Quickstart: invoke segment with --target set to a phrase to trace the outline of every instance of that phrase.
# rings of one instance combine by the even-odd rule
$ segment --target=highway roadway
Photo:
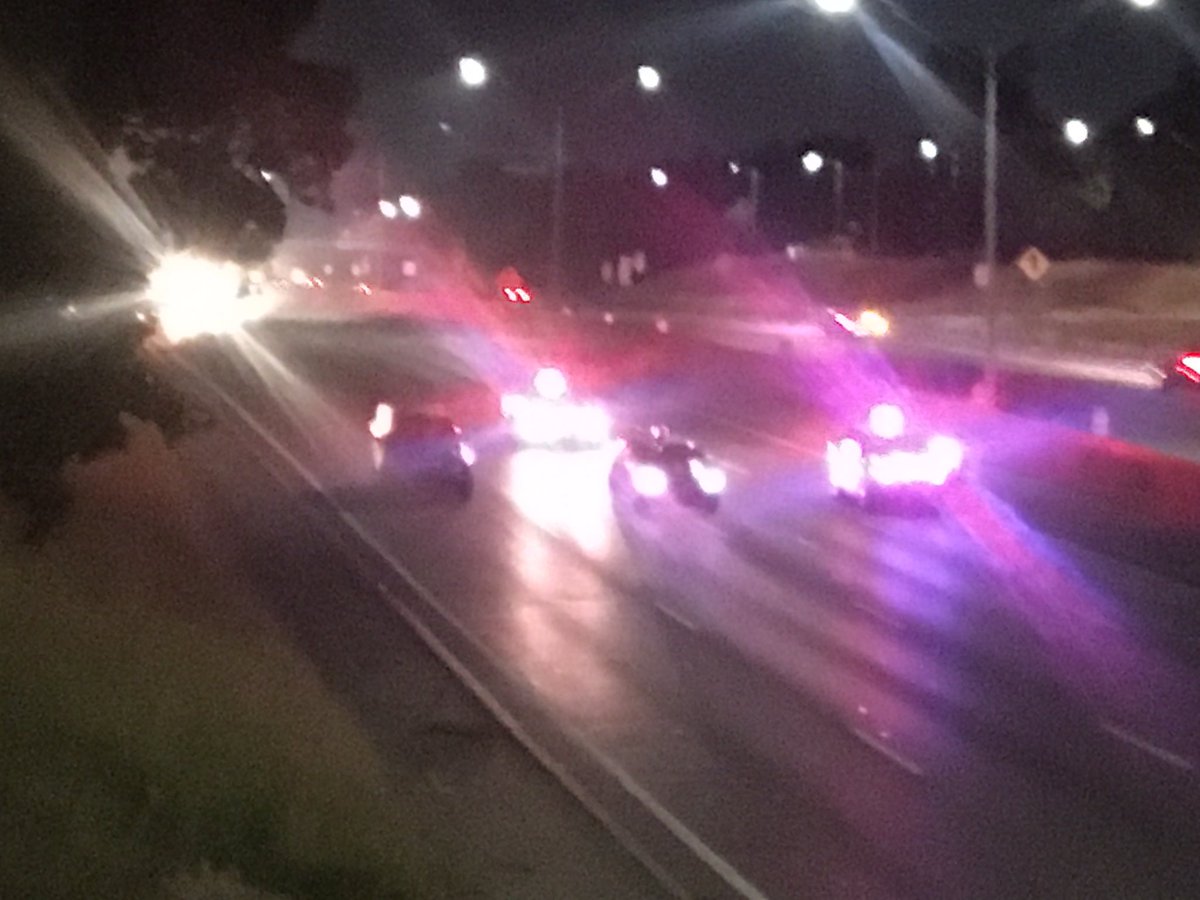
[[[817,395],[825,362],[801,348],[794,359],[752,362],[680,340],[648,346],[632,338],[570,344],[578,368],[625,421],[667,421],[702,442],[727,467],[731,482],[722,510],[711,518],[674,509],[646,517],[615,514],[606,489],[612,448],[572,452],[510,447],[486,418],[499,386],[547,351],[527,338],[496,339],[462,326],[280,323],[223,346],[187,350],[186,358],[235,403],[249,425],[306,470],[313,483],[293,490],[295,504],[320,504],[403,576],[408,600],[428,627],[692,896],[843,897],[1186,896],[1200,880],[1200,614],[1196,586],[1039,531],[1003,500],[990,472],[947,495],[945,509],[904,508],[870,516],[831,499],[819,466],[831,408]],[[389,489],[375,482],[365,422],[375,401],[387,397],[417,404],[435,399],[470,423],[480,454],[476,497],[466,505],[415,489]],[[1078,498],[1043,484],[1069,521]]]
[[[1134,443],[1177,457],[1200,462],[1200,388],[1162,389],[1162,372],[1168,359],[1113,358],[1104,354],[1089,355],[1079,351],[1059,352],[1047,347],[1022,348],[1009,345],[998,350],[1000,401],[1006,410],[1026,417]],[[650,332],[660,330],[691,335],[721,346],[775,355],[785,345],[801,344],[832,326],[819,309],[800,321],[742,319],[729,315],[581,307],[571,311],[577,320],[593,327],[610,319],[614,326]],[[981,344],[960,346],[951,338],[941,347],[934,336],[910,336],[906,339],[887,338],[877,345],[905,375],[939,390],[966,394],[981,377],[984,350]]]

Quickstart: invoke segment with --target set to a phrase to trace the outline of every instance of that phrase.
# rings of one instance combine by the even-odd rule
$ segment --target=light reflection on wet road
[[[1194,660],[1162,660],[1139,626],[1139,609],[1168,590],[1151,575],[1110,561],[1099,567],[1087,555],[1020,529],[994,499],[972,487],[949,499],[947,511],[870,516],[831,501],[815,458],[736,427],[743,410],[733,398],[716,418],[693,417],[691,433],[730,465],[730,486],[722,511],[712,518],[669,507],[646,517],[616,513],[606,486],[613,450],[506,449],[485,440],[476,498],[467,506],[389,494],[361,485],[369,441],[340,434],[336,453],[295,444],[333,485],[360,484],[341,504],[408,566],[556,717],[576,728],[771,896],[858,894],[869,883],[881,892],[997,896],[1098,893],[1127,895],[1192,882],[1195,860],[1157,829],[1180,827],[1196,788],[1187,769],[1196,748]],[[350,424],[356,380],[330,368],[326,362],[299,366],[309,389],[327,396]],[[1126,704],[1123,690],[1141,670],[1164,688],[1160,710]],[[280,360],[302,360],[306,349],[281,337],[271,347]],[[1115,721],[1120,733],[1167,751],[1176,762],[1146,753],[1108,727]],[[295,427],[295,409],[281,417],[261,408],[282,432]],[[778,423],[794,439],[806,427]]]

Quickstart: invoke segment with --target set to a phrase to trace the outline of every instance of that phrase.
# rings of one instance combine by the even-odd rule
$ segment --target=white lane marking
[[[601,824],[672,893],[682,898],[689,895],[641,846],[625,828],[615,821],[579,782],[541,746],[491,690],[486,687],[418,617],[386,587],[380,592],[448,668],[452,670],[527,751],[571,793]],[[193,366],[181,360],[177,363],[206,384],[247,426],[331,504],[348,527],[391,568],[432,609],[498,671],[508,673],[501,661],[462,624],[390,551],[386,550],[358,519],[329,496],[319,479],[228,393]],[[767,896],[675,816],[613,758],[586,739],[579,730],[560,722],[555,722],[567,738],[603,768],[617,783],[735,892],[749,900],[767,900]]]
[[[1119,740],[1144,752],[1171,766],[1184,771],[1191,771],[1195,769],[1195,762],[1156,745],[1151,742],[1108,721],[1102,721],[1101,726],[1103,730]]]
[[[924,773],[919,765],[871,733],[859,728],[850,728],[851,732],[866,745],[905,770],[915,777],[923,777]]]
[[[666,616],[687,630],[695,633],[699,630],[699,626],[688,619],[678,612],[672,609],[666,604],[655,602],[655,607]]]

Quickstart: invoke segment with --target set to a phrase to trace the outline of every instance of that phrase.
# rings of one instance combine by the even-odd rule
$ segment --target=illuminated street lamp
[[[828,15],[844,15],[853,12],[857,7],[857,0],[814,0],[816,7],[822,12]]]
[[[919,155],[927,162],[933,163],[939,155],[940,149],[937,143],[933,140],[929,138],[920,139],[918,146]]]
[[[1156,134],[1157,128],[1156,124],[1153,119],[1143,116],[1135,117],[1134,125],[1138,135],[1144,138],[1148,138],[1152,137]]]
[[[726,167],[730,175],[739,177],[744,173],[748,174],[749,184],[749,193],[748,198],[750,213],[750,225],[752,231],[756,231],[758,224],[758,213],[760,205],[762,177],[760,169],[754,165],[745,165],[737,160],[729,160]]]
[[[653,93],[659,91],[662,85],[662,80],[661,75],[655,67],[647,65],[640,65],[637,70],[637,80],[640,88],[644,91]]]
[[[557,104],[553,141],[553,189],[551,203],[551,234],[550,247],[551,283],[556,289],[560,284],[562,273],[561,259],[565,213],[566,137],[566,116],[563,104]],[[489,70],[482,60],[472,55],[459,58],[457,65],[459,82],[468,88],[476,89],[483,87],[489,79]],[[655,66],[639,65],[636,71],[637,84],[641,91],[648,94],[660,92],[663,82],[662,74]],[[669,182],[664,170],[656,168],[651,170],[651,179],[657,187],[662,188]],[[453,129],[450,123],[444,121],[438,124],[444,134],[451,134]],[[419,217],[419,202],[413,209],[417,210],[416,216],[404,211],[411,218]]]
[[[1063,134],[1066,140],[1072,145],[1077,147],[1086,143],[1090,137],[1090,128],[1083,120],[1076,118],[1071,118],[1066,121],[1063,126]]]
[[[400,196],[398,204],[398,210],[410,219],[416,219],[420,217],[422,213],[422,203],[415,197],[407,194]]]
[[[833,157],[830,161],[833,167],[834,221],[834,235],[841,235],[843,217],[844,203],[845,166],[842,160]],[[814,176],[818,174],[824,169],[826,162],[824,155],[817,151],[810,149],[802,155],[801,162],[806,172]]]
[[[477,88],[482,86],[487,82],[489,74],[486,66],[478,57],[464,56],[458,60],[458,73],[460,81],[466,86],[472,88]]]
[[[1139,9],[1147,9],[1155,7],[1159,0],[1129,0],[1130,4]]]

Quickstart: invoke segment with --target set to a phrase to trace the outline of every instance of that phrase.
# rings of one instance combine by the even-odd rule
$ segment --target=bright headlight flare
[[[604,443],[610,439],[612,428],[612,420],[610,416],[603,408],[593,405],[578,407],[575,431],[575,439],[589,443]]]
[[[640,464],[630,467],[630,475],[633,488],[639,495],[647,497],[663,497],[669,489],[669,480],[665,471],[656,466],[645,464]]]
[[[562,399],[566,394],[568,389],[567,380],[562,371],[554,367],[544,367],[536,372],[533,379],[533,387],[537,394],[544,399],[552,401]]]
[[[722,493],[727,486],[727,477],[724,471],[718,467],[694,458],[689,461],[689,470],[697,485],[704,494],[715,495]]]
[[[962,464],[963,448],[956,439],[944,436],[936,436],[929,441],[924,451],[893,451],[868,455],[866,462],[866,473],[871,481],[883,487],[919,484],[943,486]]]
[[[509,419],[513,419],[524,413],[527,408],[531,405],[530,399],[521,394],[511,393],[506,393],[501,396],[501,412],[504,417]]]
[[[556,404],[512,394],[512,399],[508,405],[508,414],[515,434],[520,441],[530,444],[556,444],[568,436],[570,423],[564,415],[564,411]]]
[[[475,451],[470,445],[465,442],[460,442],[458,448],[460,457],[466,466],[473,466],[477,459],[477,455]]]
[[[861,336],[882,337],[886,336],[890,329],[890,321],[881,313],[872,309],[864,310],[859,316],[857,325]]]
[[[222,334],[234,330],[254,315],[240,296],[243,274],[240,267],[230,262],[218,262],[188,253],[179,253],[165,256],[148,277],[147,298],[155,305],[163,335],[173,344],[207,334]]]
[[[1177,363],[1176,368],[1177,372],[1190,380],[1194,382],[1200,382],[1200,354],[1193,354],[1189,353],[1180,357]]]
[[[888,487],[900,484],[909,484],[928,480],[919,459],[915,454],[903,453],[872,454],[868,457],[866,471],[871,481],[883,487]]]
[[[935,465],[949,474],[954,472],[961,468],[965,454],[962,443],[953,437],[942,435],[935,435],[928,440],[927,451]]]
[[[862,445],[852,438],[844,438],[836,443],[832,442],[827,443],[826,455],[827,473],[831,486],[841,490],[855,492],[860,491],[865,475],[864,455]]]
[[[903,434],[906,426],[905,416],[902,410],[894,404],[882,403],[872,407],[868,414],[868,427],[874,435],[885,440],[895,440]]]
[[[392,406],[386,403],[378,403],[374,415],[368,426],[371,434],[376,440],[382,440],[394,430],[394,410]]]

